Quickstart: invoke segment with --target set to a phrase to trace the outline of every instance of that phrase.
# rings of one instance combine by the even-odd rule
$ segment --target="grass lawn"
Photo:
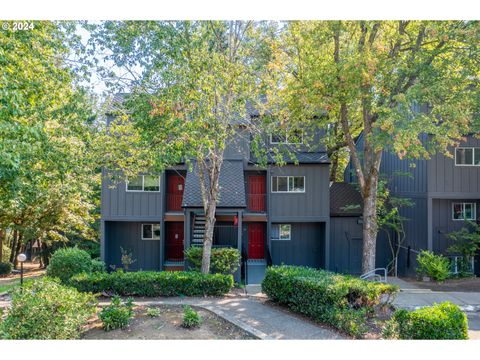
[[[2,283],[0,283],[0,294],[5,292],[9,292],[20,285],[20,281],[19,279],[15,279],[8,282]]]

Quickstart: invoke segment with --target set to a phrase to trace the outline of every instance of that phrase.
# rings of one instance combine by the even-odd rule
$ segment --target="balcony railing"
[[[182,206],[181,208],[183,198],[183,194],[169,193],[167,193],[167,211],[182,211]]]
[[[252,212],[265,212],[266,210],[266,194],[249,194],[247,195],[248,203],[248,207],[247,209]]]

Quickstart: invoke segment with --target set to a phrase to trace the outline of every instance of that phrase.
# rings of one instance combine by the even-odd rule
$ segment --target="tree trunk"
[[[6,234],[6,232],[1,229],[0,230],[0,262],[4,261],[3,260],[3,241]]]
[[[14,258],[13,260],[14,268],[17,269],[18,263],[17,257],[20,253],[22,245],[22,241],[23,235],[24,234],[20,233],[19,234],[16,247],[14,248],[16,249],[12,249],[12,253],[14,253]]]
[[[11,250],[9,262],[13,264],[14,262],[15,253],[15,249],[17,244],[18,238],[18,232],[16,229],[13,231],[13,235],[11,244],[10,248]]]
[[[370,194],[364,198],[363,219],[363,245],[362,268],[362,272],[365,273],[374,269],[375,269],[376,243],[376,239],[378,230],[376,210],[376,194],[377,188],[371,189]]]
[[[215,216],[216,208],[216,203],[217,202],[213,201],[209,204],[206,215],[205,230],[203,242],[203,248],[202,263],[201,272],[205,274],[209,274],[210,268],[211,250],[212,248],[214,227],[216,220]]]

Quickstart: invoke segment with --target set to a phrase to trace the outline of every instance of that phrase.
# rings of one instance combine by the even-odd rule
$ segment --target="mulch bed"
[[[148,306],[139,306],[135,307],[135,316],[126,329],[118,329],[107,332],[101,328],[101,322],[97,317],[93,318],[87,326],[82,338],[85,339],[115,339],[120,340],[135,339],[139,340],[170,339],[213,339],[232,340],[255,339],[248,333],[213,313],[205,309],[192,306],[199,314],[203,319],[202,324],[199,328],[191,329],[186,329],[181,326],[183,317],[183,307],[179,305],[157,305],[156,308],[160,309],[160,316],[152,318],[146,314]]]

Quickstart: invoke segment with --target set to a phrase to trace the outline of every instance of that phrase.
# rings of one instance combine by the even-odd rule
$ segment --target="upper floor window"
[[[160,176],[154,175],[140,175],[132,178],[127,179],[126,188],[127,191],[134,191],[141,192],[139,191],[152,192],[160,192]]]
[[[160,224],[142,224],[142,240],[159,240],[160,238]]]
[[[301,193],[305,192],[305,176],[272,176],[272,182],[271,186],[272,192],[288,192]]]
[[[480,166],[480,147],[457,147],[455,150],[455,166]]]
[[[452,220],[475,220],[476,218],[476,204],[474,203],[458,203],[456,202],[452,204]]]
[[[289,224],[272,224],[271,229],[271,240],[291,240],[291,225]]]
[[[292,130],[288,131],[286,130],[282,130],[284,131],[280,131],[270,134],[270,144],[299,144],[303,143],[303,132],[300,130]]]

